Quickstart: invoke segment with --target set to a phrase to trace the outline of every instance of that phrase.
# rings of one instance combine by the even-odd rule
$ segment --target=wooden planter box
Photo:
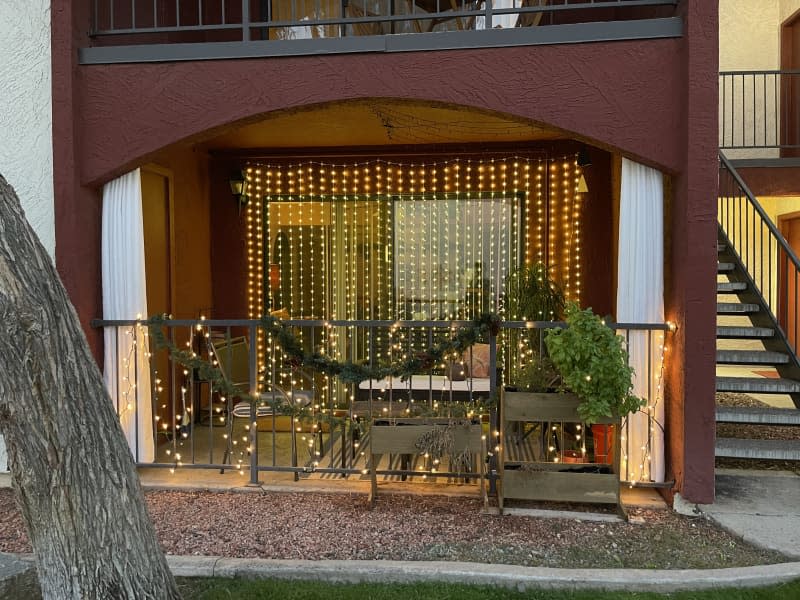
[[[374,501],[377,490],[377,479],[376,468],[382,454],[414,455],[419,454],[420,450],[416,444],[420,437],[434,429],[444,427],[461,419],[447,418],[437,418],[413,418],[375,419],[370,428],[369,444],[371,487],[370,501]],[[485,454],[485,441],[481,423],[475,422],[467,426],[457,425],[454,429],[454,453],[460,453],[466,450],[480,457]],[[484,461],[478,459],[481,495],[485,495],[484,482]]]
[[[614,464],[608,464],[531,461],[508,461],[508,453],[505,447],[508,442],[509,428],[515,425],[534,422],[541,423],[543,427],[549,427],[551,423],[565,422],[582,423],[577,411],[580,400],[573,394],[514,392],[503,391],[501,398],[501,450],[499,454],[499,477],[498,500],[501,511],[505,499],[514,499],[619,504],[619,478],[618,474],[619,440],[619,420],[608,419],[599,423],[616,425]],[[610,468],[610,473],[582,472],[595,466]]]

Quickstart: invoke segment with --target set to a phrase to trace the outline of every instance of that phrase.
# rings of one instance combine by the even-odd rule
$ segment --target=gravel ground
[[[482,515],[480,501],[474,498],[381,494],[374,509],[368,508],[365,495],[312,493],[146,492],[148,506],[164,550],[169,554],[298,559],[458,560],[538,566],[575,567],[688,568],[731,567],[787,561],[782,555],[753,547],[732,536],[701,517],[687,518],[667,510],[633,509],[636,523],[601,523],[575,520]],[[0,489],[0,552],[30,552],[21,518],[9,489]]]
[[[716,426],[717,437],[725,438],[780,440],[795,440],[800,439],[800,427],[752,425],[725,423],[721,423]],[[776,470],[786,470],[800,474],[800,461],[762,460],[753,460],[726,458],[718,458],[715,465],[719,468],[730,468]],[[716,403],[721,406],[744,407],[764,407],[768,405],[746,394],[734,393],[716,393]]]

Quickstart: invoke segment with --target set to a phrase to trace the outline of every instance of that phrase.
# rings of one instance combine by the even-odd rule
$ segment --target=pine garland
[[[293,366],[303,366],[333,377],[337,377],[344,382],[357,384],[370,379],[378,380],[393,377],[406,381],[413,375],[430,369],[444,360],[447,355],[460,354],[480,340],[499,334],[501,320],[495,313],[484,313],[473,321],[471,325],[459,328],[453,336],[400,361],[390,364],[375,366],[365,365],[348,360],[343,362],[317,352],[305,353],[301,344],[293,334],[291,328],[272,316],[262,317],[261,324],[266,334],[272,336],[279,344]]]
[[[430,369],[445,360],[447,356],[460,355],[478,341],[499,334],[501,320],[495,313],[484,313],[473,321],[471,325],[461,327],[449,338],[402,360],[383,365],[371,366],[349,361],[339,361],[316,351],[306,353],[288,325],[271,316],[262,317],[260,324],[266,334],[278,342],[293,368],[305,367],[355,385],[370,379],[377,380],[392,377],[406,381],[413,375]],[[150,338],[156,350],[167,349],[172,360],[186,368],[195,371],[200,378],[209,382],[212,390],[224,397],[237,397],[252,403],[263,402],[260,397],[245,393],[226,379],[220,368],[207,359],[196,354],[179,348],[165,336],[164,327],[168,321],[166,315],[152,316],[147,322]],[[331,415],[314,413],[307,407],[300,407],[293,403],[274,399],[267,402],[275,413],[289,415],[304,421],[313,419],[328,421],[332,424],[341,420]]]

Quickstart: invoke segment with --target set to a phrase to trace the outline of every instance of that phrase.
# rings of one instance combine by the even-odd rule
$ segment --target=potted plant
[[[609,419],[618,420],[629,413],[639,410],[644,402],[633,394],[633,369],[628,363],[628,356],[623,345],[623,338],[619,336],[589,309],[582,310],[574,303],[568,303],[565,310],[567,328],[548,331],[545,342],[550,357],[561,376],[563,386],[576,395],[579,401],[577,411],[582,421],[593,425],[596,462],[611,461],[611,431],[608,425],[594,426],[600,421]]]
[[[562,319],[565,303],[565,297],[560,285],[551,275],[549,268],[543,262],[519,266],[506,276],[503,303],[504,319],[512,321],[556,321]],[[532,352],[534,365],[541,353],[542,329],[510,329],[507,347],[508,355],[508,373],[510,385],[520,388],[520,381],[532,374],[520,372],[520,367],[524,367],[532,361],[526,358],[528,352]]]
[[[507,275],[505,281],[504,310],[506,319],[511,320],[546,321],[552,321],[560,319],[563,313],[565,305],[565,297],[560,286],[550,275],[550,270],[543,262],[519,266]]]
[[[612,426],[628,413],[639,409],[643,402],[632,393],[633,370],[629,367],[622,339],[590,310],[581,310],[575,303],[568,303],[565,308],[567,328],[547,330],[544,343],[547,356],[534,355],[535,366],[525,366],[519,369],[514,383],[529,390],[514,392],[503,390],[501,410],[501,492],[498,497],[501,509],[505,498],[619,504],[619,481],[615,465],[602,466],[570,464],[576,462],[585,462],[583,423]],[[542,437],[539,446],[544,448],[534,460],[528,459],[520,441],[531,431],[541,431]],[[541,376],[552,365],[560,377],[556,393],[549,387],[553,381]],[[608,451],[599,447],[599,432],[595,438],[595,455],[610,455]],[[578,440],[582,450],[568,453],[567,445]],[[561,447],[555,447],[555,431],[560,431]],[[525,423],[537,423],[541,425],[525,430]]]

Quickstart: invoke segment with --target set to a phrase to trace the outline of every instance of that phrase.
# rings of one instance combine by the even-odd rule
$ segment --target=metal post
[[[250,485],[258,485],[258,431],[256,401],[258,396],[257,367],[257,327],[252,323],[249,328],[249,383],[250,405]]]
[[[250,41],[250,13],[249,0],[242,0],[242,41]]]
[[[494,408],[490,410],[490,429],[489,434],[494,440],[494,432],[500,430],[499,426],[500,422],[500,404],[497,394],[497,375],[496,352],[496,336],[491,333],[489,337],[490,355],[489,375],[490,379],[490,400],[494,400]],[[498,466],[498,460],[497,453],[493,452],[489,460],[489,493],[497,495],[497,481],[496,477]],[[495,446],[503,443],[502,438],[495,443]]]

